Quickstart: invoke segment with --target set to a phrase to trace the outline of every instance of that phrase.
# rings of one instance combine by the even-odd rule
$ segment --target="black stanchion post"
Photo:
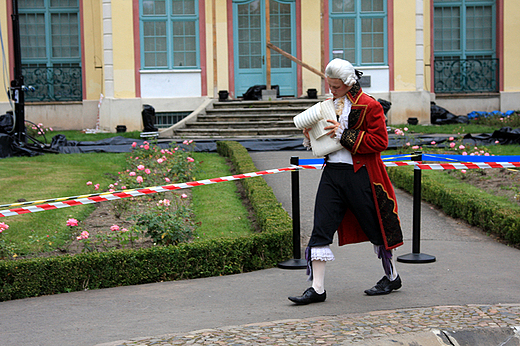
[[[421,210],[421,169],[416,166],[415,165],[414,170],[413,204],[412,239],[412,253],[400,256],[397,257],[397,261],[407,263],[431,263],[437,259],[433,256],[420,253],[420,232]],[[415,152],[412,158],[413,161],[422,161],[422,152]]]
[[[293,170],[291,173],[291,194],[292,202],[293,236],[293,259],[279,263],[278,267],[285,269],[305,269],[307,265],[305,260],[301,258],[300,231],[300,211],[299,170]],[[299,166],[299,159],[297,156],[293,156],[290,161],[291,165]]]

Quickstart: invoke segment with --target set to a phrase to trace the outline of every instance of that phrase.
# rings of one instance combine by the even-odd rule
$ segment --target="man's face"
[[[345,96],[348,91],[353,87],[345,85],[341,79],[327,77],[327,81],[329,85],[330,90],[334,97],[335,98],[339,98]]]

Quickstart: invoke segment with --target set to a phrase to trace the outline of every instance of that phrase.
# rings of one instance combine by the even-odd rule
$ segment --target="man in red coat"
[[[334,59],[327,65],[325,73],[333,98],[338,121],[328,120],[331,124],[325,128],[330,136],[341,142],[342,148],[327,155],[326,164],[321,178],[316,197],[314,216],[314,226],[308,246],[305,252],[308,265],[308,272],[312,285],[300,296],[288,298],[299,305],[326,301],[326,292],[324,288],[325,265],[327,261],[334,260],[334,256],[329,246],[333,240],[334,233],[338,231],[339,245],[370,241],[374,246],[375,252],[382,261],[385,275],[376,285],[364,291],[368,295],[378,295],[387,294],[400,288],[402,283],[395,267],[394,249],[404,243],[398,215],[395,193],[379,154],[387,148],[388,137],[383,109],[379,102],[363,92],[358,81],[361,75],[347,60]],[[304,129],[304,146],[310,146],[309,129]]]

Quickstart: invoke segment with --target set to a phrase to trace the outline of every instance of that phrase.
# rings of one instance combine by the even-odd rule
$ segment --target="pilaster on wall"
[[[424,82],[425,80],[424,71],[424,13],[423,0],[416,0],[416,13],[415,11],[416,27],[415,31],[416,33],[416,90],[421,92],[424,88]]]
[[[390,90],[390,101],[392,105],[388,117],[388,123],[394,125],[407,123],[408,118],[417,118],[420,124],[430,124],[430,95],[425,89],[425,55],[424,4],[424,0],[402,0],[393,2],[393,39],[394,45],[393,49],[394,55],[393,71],[394,79],[394,90]]]
[[[104,99],[99,110],[99,122],[100,130],[113,132],[113,127],[111,123],[112,105],[112,101],[114,97],[114,72],[113,49],[112,13],[111,0],[102,0],[102,4],[103,52],[103,83]]]
[[[112,20],[112,15],[111,0],[103,0],[102,3],[103,29],[103,45],[104,67],[104,88],[105,96],[110,98],[114,97],[114,73],[113,50]]]

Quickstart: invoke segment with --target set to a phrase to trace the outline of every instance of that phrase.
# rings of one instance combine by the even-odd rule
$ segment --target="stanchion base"
[[[278,264],[278,267],[284,269],[306,269],[307,267],[307,261],[303,259],[291,259],[286,261],[285,261]]]
[[[433,256],[421,253],[412,253],[396,257],[398,262],[411,263],[428,263],[435,262],[436,258]]]

